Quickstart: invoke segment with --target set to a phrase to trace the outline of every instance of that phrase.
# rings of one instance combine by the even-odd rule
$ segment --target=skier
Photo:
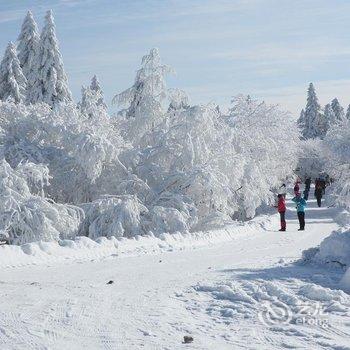
[[[306,177],[305,184],[304,194],[304,198],[307,202],[308,198],[311,184],[311,179],[309,176],[307,179]]]
[[[317,203],[318,207],[321,207],[321,202],[324,189],[323,190],[323,185],[321,181],[316,181],[314,195],[317,200]]]
[[[296,203],[297,214],[299,222],[300,228],[299,227],[298,231],[303,231],[305,228],[305,209],[307,205],[306,200],[303,198],[302,198],[300,193],[299,193],[291,200]]]
[[[283,194],[278,194],[278,203],[276,207],[280,215],[280,217],[281,229],[278,231],[286,231],[286,226],[285,215],[286,209],[285,198]]]

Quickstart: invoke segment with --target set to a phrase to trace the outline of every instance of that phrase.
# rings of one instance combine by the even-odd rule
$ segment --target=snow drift
[[[305,261],[309,261],[320,264],[326,264],[341,267],[350,267],[350,229],[342,229],[333,233],[322,241],[319,247],[310,249],[303,252],[303,258]]]

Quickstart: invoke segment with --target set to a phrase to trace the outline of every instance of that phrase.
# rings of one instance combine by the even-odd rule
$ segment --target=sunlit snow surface
[[[350,345],[349,326],[349,295],[339,289],[339,282],[345,271],[339,268],[297,262],[305,249],[316,246],[334,230],[339,227],[333,219],[339,212],[333,208],[316,208],[313,201],[308,210],[306,232],[297,232],[296,214],[290,203],[287,218],[287,233],[278,232],[278,215],[260,217],[243,226],[229,226],[222,230],[185,235],[180,234],[134,239],[101,239],[98,243],[85,237],[75,242],[67,240],[60,243],[33,243],[20,247],[0,247],[0,262],[2,267],[0,275],[2,306],[0,310],[0,349],[178,349],[183,347],[187,349],[348,349]],[[183,345],[183,335],[190,335],[195,339],[191,344]]]

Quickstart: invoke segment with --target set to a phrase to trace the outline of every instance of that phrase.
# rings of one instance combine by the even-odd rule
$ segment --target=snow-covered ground
[[[217,232],[170,236],[164,235],[163,240],[152,237],[126,241],[103,240],[99,243],[84,239],[77,243],[69,241],[60,246],[53,244],[44,245],[36,244],[2,249],[0,278],[1,294],[0,325],[0,349],[242,349],[350,349],[350,321],[349,316],[350,296],[337,288],[344,272],[340,270],[300,264],[295,264],[304,249],[316,246],[338,226],[333,219],[338,211],[333,208],[317,208],[312,200],[306,218],[307,222],[306,231],[298,233],[296,215],[291,205],[287,217],[287,232],[278,232],[278,215],[259,218],[244,226],[231,226]],[[195,340],[190,344],[182,344],[184,335],[191,335]]]

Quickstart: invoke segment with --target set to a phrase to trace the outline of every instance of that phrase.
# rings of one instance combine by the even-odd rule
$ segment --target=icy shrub
[[[179,193],[174,193],[165,191],[158,194],[158,198],[153,202],[157,207],[161,206],[167,208],[172,208],[176,210],[180,215],[182,219],[180,220],[185,223],[186,231],[190,230],[198,221],[198,211],[195,205],[190,198]],[[176,231],[176,228],[170,228],[168,225],[168,230],[165,232],[171,232]]]
[[[0,195],[2,199],[0,203],[0,230],[3,236],[12,244],[21,244],[41,240],[48,241],[63,238],[74,238],[84,214],[81,209],[73,206],[61,204],[57,204],[43,197],[31,193],[29,185],[30,181],[42,190],[44,185],[48,183],[48,170],[45,166],[32,164],[28,163],[20,166],[16,169],[12,169],[6,161],[2,160],[0,166]]]
[[[113,236],[118,237],[133,237],[139,235],[150,233],[157,235],[165,232],[172,233],[180,231],[182,232],[189,231],[191,227],[196,221],[195,208],[189,204],[182,201],[176,196],[167,197],[166,194],[158,199],[158,203],[165,205],[172,205],[175,207],[166,207],[155,204],[150,211],[138,200],[136,196],[131,195],[105,196],[90,203],[86,203],[81,205],[85,213],[85,219],[80,230],[80,235],[84,235],[94,239],[103,236],[109,237]]]
[[[132,237],[143,233],[141,222],[141,218],[148,212],[147,208],[140,203],[136,196],[123,195],[125,196],[106,196],[92,202],[81,205],[85,213],[85,219],[81,227],[80,234],[91,238],[95,238],[104,236],[109,237],[113,236],[118,237]]]
[[[179,203],[180,197],[183,202],[182,206],[185,206],[186,197],[189,203],[193,203],[190,216],[194,218],[194,215],[200,219],[204,218],[212,213],[222,212],[227,213],[233,213],[234,206],[230,202],[230,196],[232,196],[232,192],[227,183],[227,179],[225,179],[223,175],[209,168],[210,169],[194,169],[194,171],[186,173],[178,173],[170,175],[164,182],[164,186],[169,192],[173,192],[174,200],[177,194],[177,203]],[[168,200],[166,206],[172,206],[177,207],[179,206],[172,201]],[[192,219],[192,226],[198,221],[197,218],[194,222]]]
[[[165,232],[168,233],[181,232],[185,232],[189,231],[189,226],[187,222],[189,220],[181,212],[174,208],[166,208],[158,206],[154,206],[150,212],[151,223],[150,224],[150,230],[157,235]]]

